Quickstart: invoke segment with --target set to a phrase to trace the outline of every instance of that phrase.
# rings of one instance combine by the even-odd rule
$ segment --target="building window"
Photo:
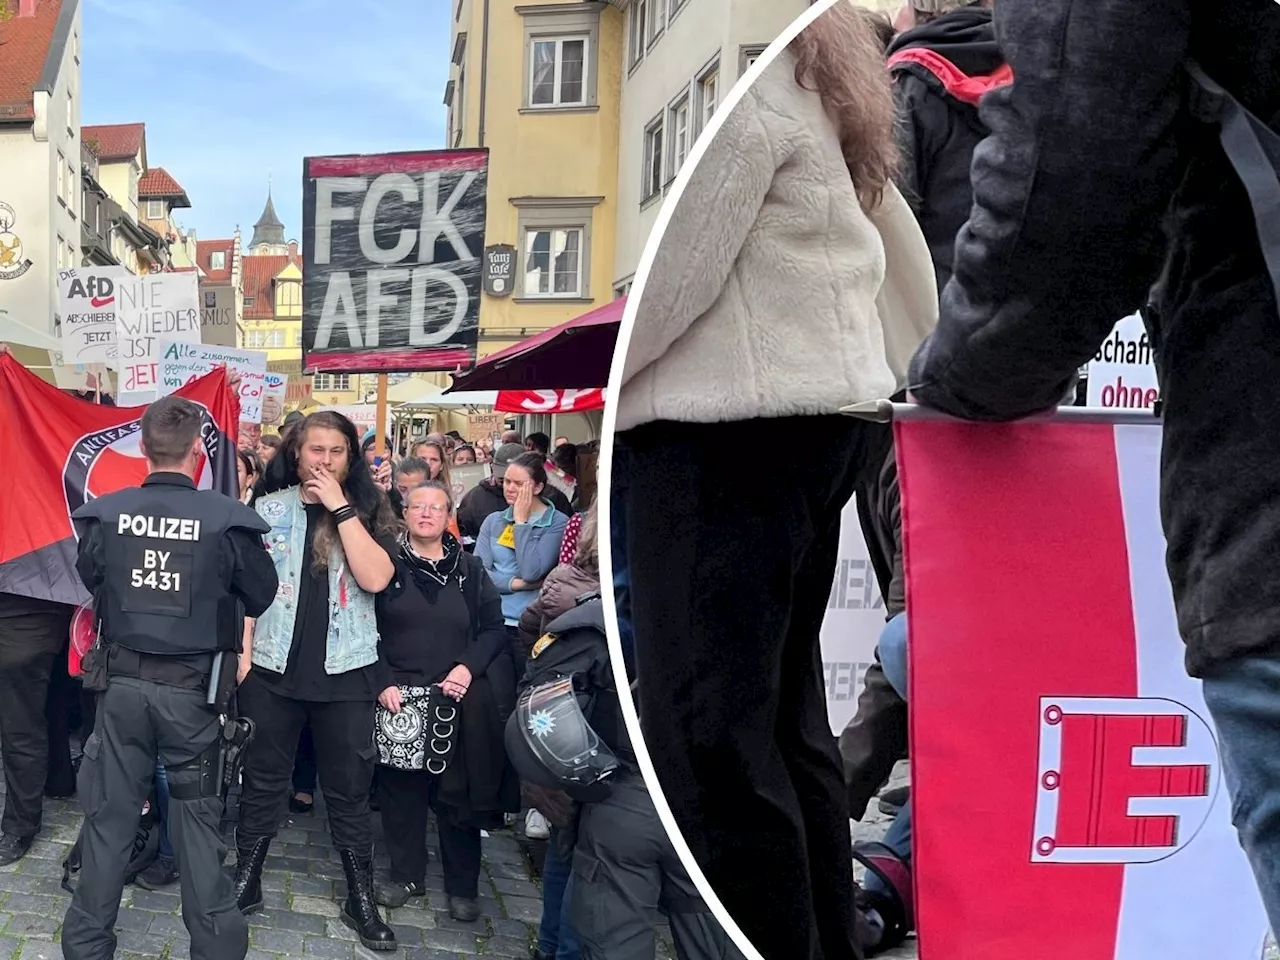
[[[714,63],[704,70],[697,78],[699,130],[705,129],[709,123],[718,105],[719,81],[719,63],[718,58]]]
[[[630,66],[633,68],[639,64],[645,55],[649,33],[649,0],[636,0],[630,8],[629,32]]]
[[[156,199],[148,199],[146,209],[146,217],[150,220],[163,220],[165,216],[164,201]]]
[[[214,251],[210,253],[209,266],[211,270],[220,271],[226,269],[226,256],[225,251]]]
[[[583,288],[582,253],[584,231],[579,227],[561,228],[538,228],[526,230],[524,256],[524,297],[581,297]]]
[[[346,392],[351,390],[351,379],[350,374],[342,373],[337,374],[327,373],[316,373],[313,379],[313,392]]]
[[[643,202],[660,193],[663,185],[663,119],[660,115],[645,128],[644,139],[643,175],[641,195]]]
[[[255,349],[260,348],[264,345],[265,337],[265,331],[255,330],[246,331],[245,338],[245,346],[250,349]]]
[[[767,48],[767,44],[741,45],[739,52],[739,77],[741,77],[759,58]]]
[[[71,214],[75,216],[77,212],[77,206],[76,201],[78,192],[76,188],[78,181],[75,168],[68,161],[66,175],[67,205]]]
[[[688,0],[668,0],[668,20],[673,19],[679,11],[683,9],[687,1]]]
[[[587,37],[537,39],[532,44],[530,90],[530,106],[537,107],[581,106],[586,104],[586,59]]]
[[[598,3],[517,4],[515,10],[524,20],[523,110],[579,110],[596,108],[600,49],[600,12],[606,5]],[[455,137],[466,127],[466,112],[459,112],[455,120]],[[460,111],[465,111],[465,101],[460,90],[454,100]],[[459,87],[464,80],[459,70]]]
[[[278,281],[277,309],[278,313],[289,314],[299,313],[301,309],[301,284],[296,281]]]
[[[281,348],[285,347],[286,342],[284,330],[275,329],[270,331],[267,337],[266,346],[269,348]]]
[[[73,31],[72,46],[73,56],[77,63],[80,61],[80,37],[78,31]]]
[[[253,307],[255,302],[255,297],[251,296],[244,296],[243,306],[247,309]]]
[[[678,174],[689,154],[691,146],[690,107],[688,94],[684,93],[668,110],[668,127],[670,142],[671,157],[669,169],[669,178],[673,178]]]
[[[56,252],[57,268],[61,270],[67,267],[65,251],[66,245],[63,237],[59,234],[56,241],[57,248]]]
[[[301,328],[294,331],[293,340],[293,346],[300,348],[303,344],[303,334]]]
[[[66,260],[68,268],[76,265],[76,256],[74,246],[70,241],[66,245]]]
[[[57,196],[65,206],[66,198],[66,171],[67,165],[65,157],[61,151],[57,151],[57,171],[56,176]]]
[[[68,90],[67,94],[66,113],[66,126],[69,133],[74,140],[76,126],[74,112],[74,96],[72,91]]]
[[[614,291],[614,299],[617,300],[628,296],[633,282],[629,280],[615,286]]]

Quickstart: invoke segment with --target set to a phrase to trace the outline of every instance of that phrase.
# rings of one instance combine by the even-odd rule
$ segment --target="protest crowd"
[[[6,652],[0,725],[6,776],[0,868],[45,856],[43,804],[77,796],[87,816],[72,850],[40,890],[75,890],[60,936],[66,958],[107,958],[136,945],[132,911],[119,911],[125,883],[140,901],[179,893],[192,957],[243,958],[250,944],[249,917],[271,924],[252,933],[255,950],[271,951],[312,932],[379,952],[428,946],[541,958],[668,957],[673,937],[682,956],[726,957],[724,939],[683,874],[644,789],[619,713],[601,615],[592,447],[512,431],[468,445],[458,434],[430,434],[387,451],[338,412],[290,413],[278,434],[245,433],[234,453],[236,496],[193,491],[193,479],[218,461],[201,434],[201,408],[177,395],[155,401],[143,412],[139,434],[151,473],[142,485],[89,500],[74,516],[80,547],[75,572],[96,599],[83,610],[9,593],[0,597],[0,640]],[[220,578],[194,588],[190,617],[148,616],[118,596],[134,528],[114,518],[156,512],[158,503],[195,520],[168,529],[163,519],[136,526],[148,543],[178,550],[194,528],[196,558],[179,575],[201,580],[200,532],[222,529]],[[290,897],[334,894],[330,920],[286,917]],[[252,738],[217,759],[220,790],[200,789],[210,751],[252,725]],[[487,477],[459,496],[449,466],[488,463]],[[530,715],[546,718],[540,738],[533,739]],[[10,357],[0,357],[10,375],[23,376]],[[225,588],[235,609],[214,602]]]

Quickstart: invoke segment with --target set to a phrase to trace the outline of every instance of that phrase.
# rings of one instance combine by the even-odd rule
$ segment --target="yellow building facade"
[[[450,0],[454,15],[451,33],[452,63],[444,100],[448,110],[447,147],[486,147],[489,153],[485,246],[508,245],[516,251],[512,283],[506,296],[481,296],[479,354],[480,358],[613,300],[612,280],[617,214],[617,186],[623,19],[616,7],[600,2],[533,2],[511,5],[472,0]],[[444,385],[448,376],[431,377]]]

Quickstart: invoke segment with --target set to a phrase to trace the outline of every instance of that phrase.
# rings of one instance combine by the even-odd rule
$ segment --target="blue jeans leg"
[[[1223,759],[1224,775],[1232,802],[1233,823],[1252,868],[1273,930],[1280,930],[1280,658],[1254,655],[1219,666],[1203,679],[1204,698],[1216,725]]]
[[[556,838],[553,833],[552,842],[548,844],[543,865],[543,912],[538,937],[538,950],[562,960],[577,960],[579,953],[578,943],[566,919],[571,890],[572,860],[557,853]]]
[[[174,852],[168,830],[170,794],[166,771],[162,763],[157,763],[155,778],[160,829],[158,857],[170,861],[174,860]]]
[[[907,621],[905,613],[896,616],[887,623],[880,636],[878,646],[881,663],[886,678],[900,696],[906,701],[908,688],[907,647]],[[883,843],[901,858],[909,862],[911,855],[911,806],[909,801],[899,813],[883,838]],[[863,885],[870,892],[885,892],[880,879],[868,871]]]

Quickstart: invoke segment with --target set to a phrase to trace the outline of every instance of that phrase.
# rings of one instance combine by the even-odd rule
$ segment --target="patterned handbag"
[[[445,695],[437,684],[427,687],[400,685],[401,703],[399,713],[392,713],[378,703],[375,716],[375,741],[377,745],[380,765],[407,771],[425,771],[437,776],[444,772],[453,754],[460,717],[458,703]]]

